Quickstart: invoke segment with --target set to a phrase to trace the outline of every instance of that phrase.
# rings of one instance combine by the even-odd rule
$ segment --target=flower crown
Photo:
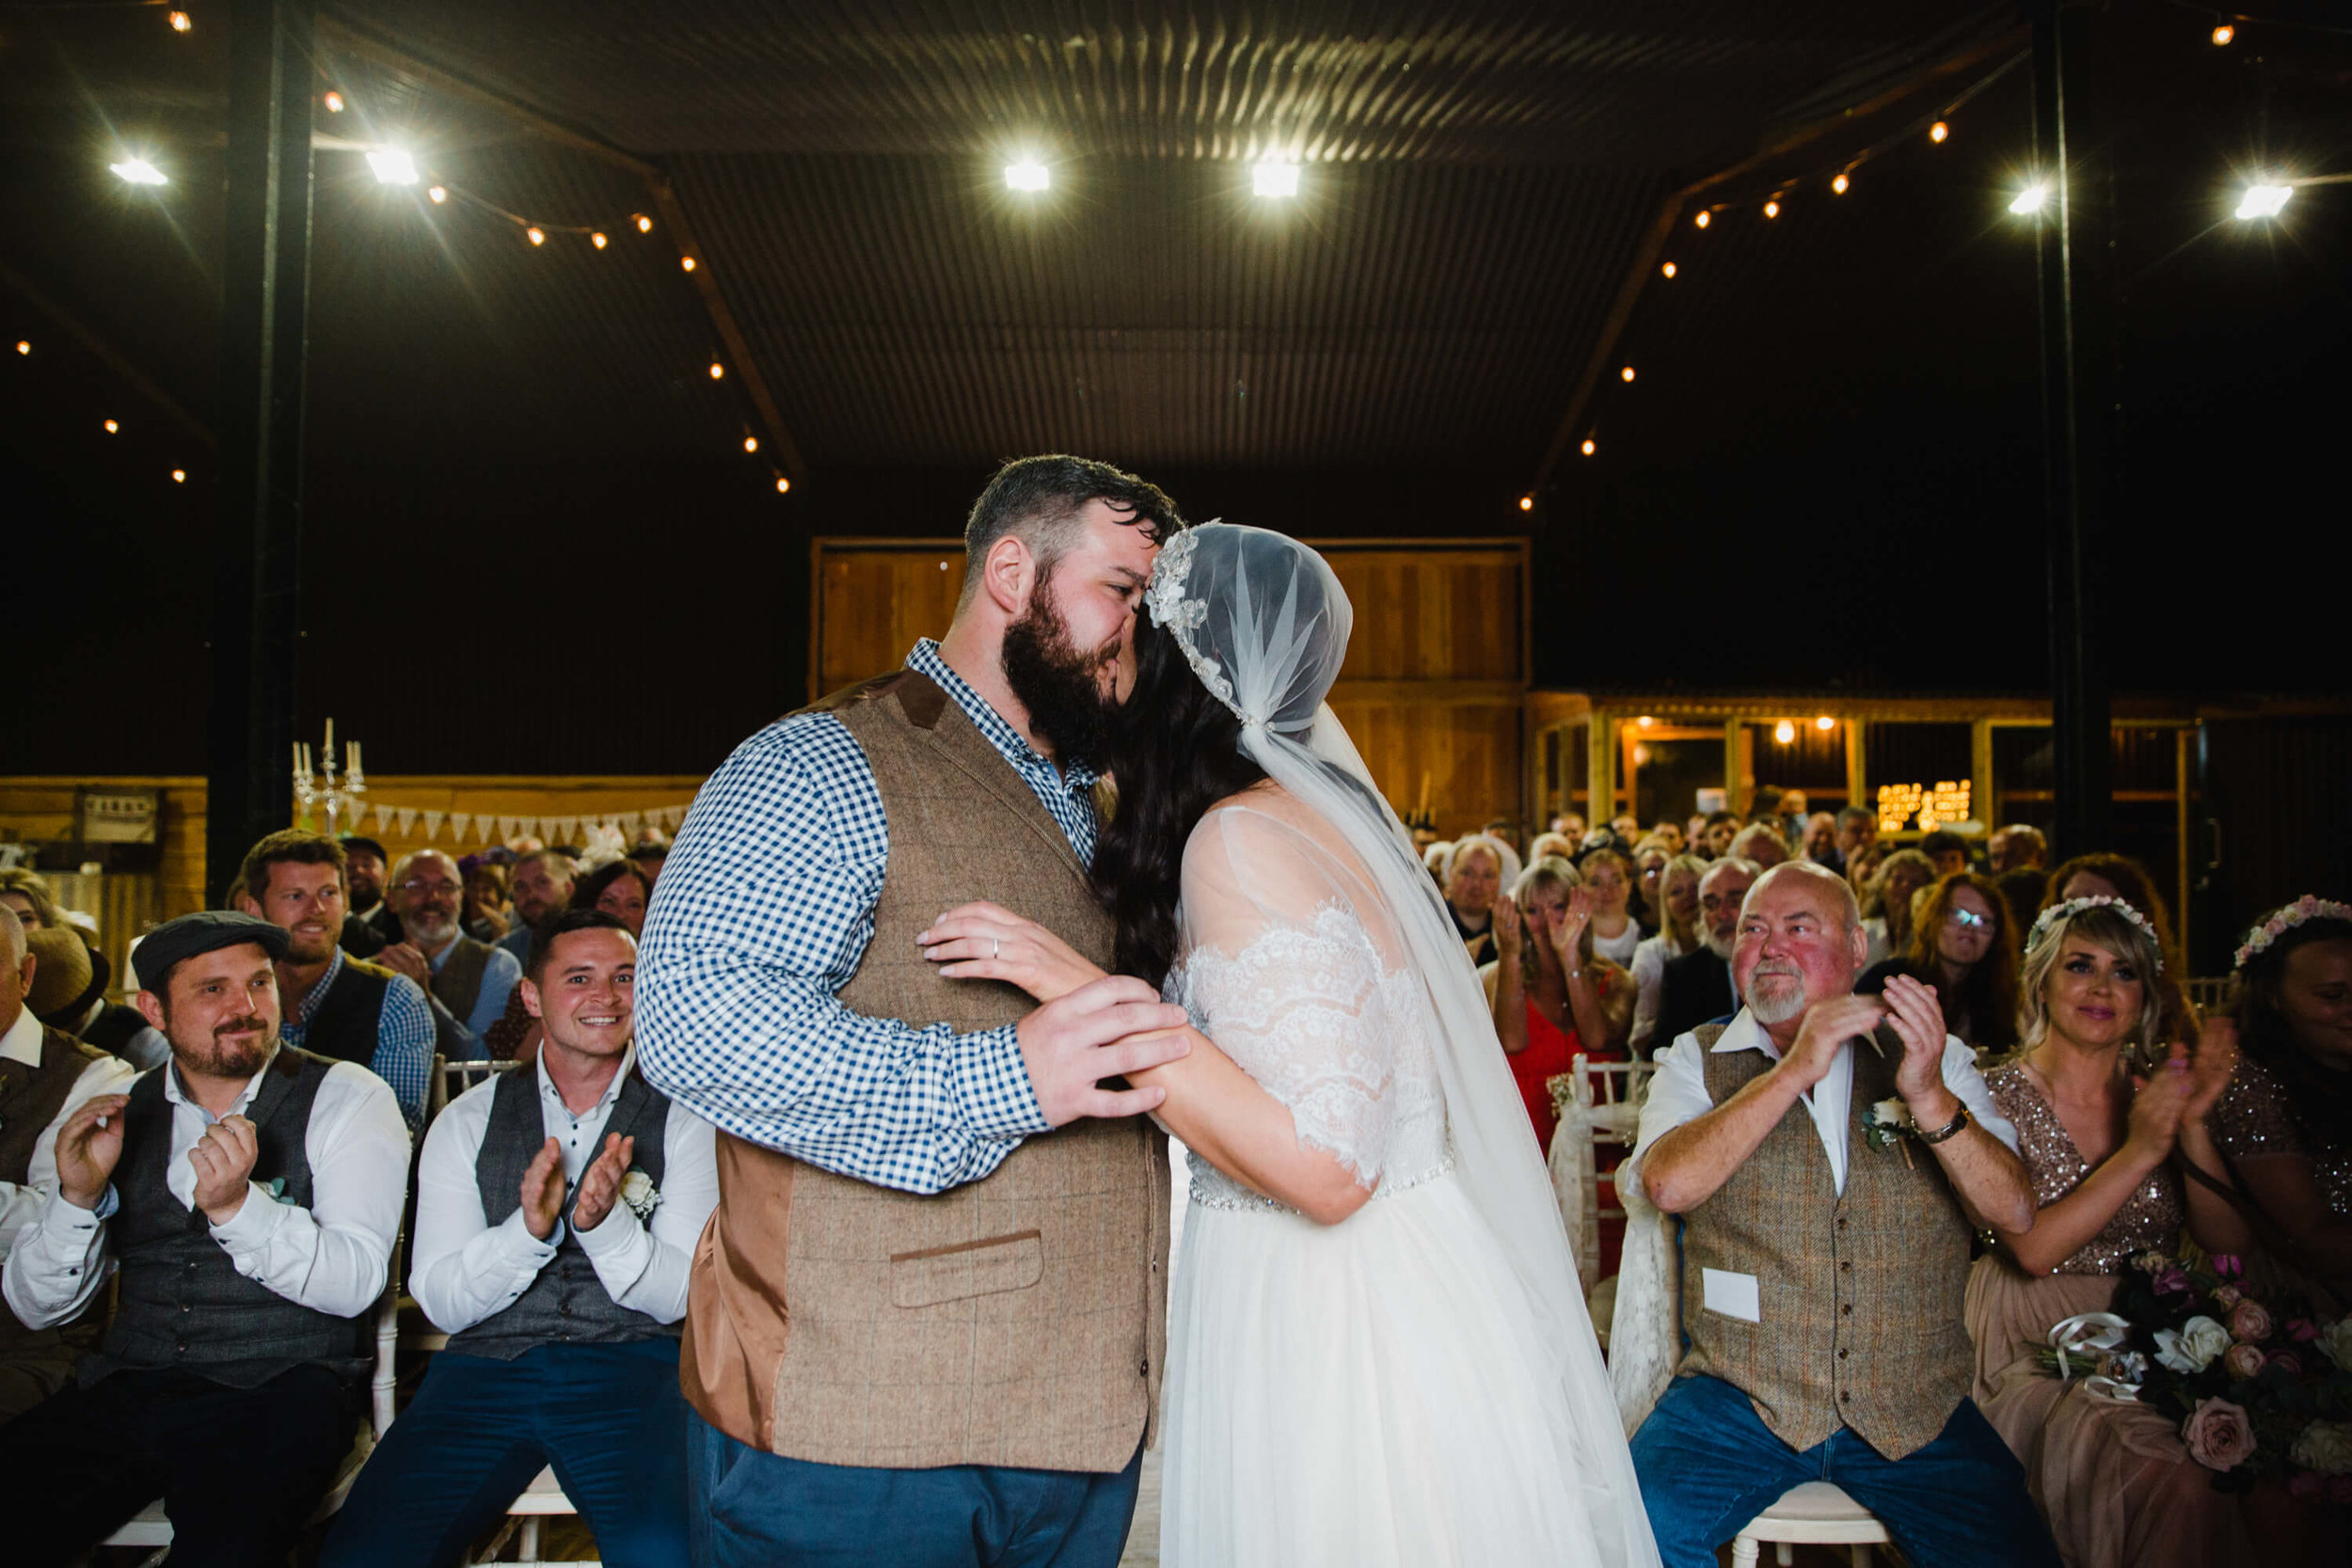
[[[1198,528],[1181,530],[1160,548],[1143,601],[1153,624],[1171,634],[1197,677],[1211,693],[1248,726],[1257,722],[1238,705],[1232,689],[1218,661],[1197,648],[1193,633],[1206,621],[1210,608],[1204,599],[1184,597],[1186,579],[1200,539]]]
[[[2263,924],[2252,928],[2235,953],[2233,970],[2241,970],[2288,931],[2313,919],[2352,922],[2352,906],[2307,894],[2294,903],[2276,911]]]
[[[2042,911],[2032,927],[2026,944],[2028,949],[2039,943],[2046,933],[2063,921],[2077,913],[2096,908],[2107,908],[2122,915],[2145,935],[2156,954],[2155,968],[2158,974],[2163,974],[2163,942],[2153,923],[2125,899],[2111,895],[2100,895],[2067,900]]]

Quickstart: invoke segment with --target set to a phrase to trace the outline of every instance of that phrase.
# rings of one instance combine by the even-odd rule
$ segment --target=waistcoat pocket
[[[1032,1229],[952,1245],[895,1254],[891,1257],[893,1303],[900,1308],[917,1308],[961,1299],[1035,1287],[1042,1275],[1041,1231]]]

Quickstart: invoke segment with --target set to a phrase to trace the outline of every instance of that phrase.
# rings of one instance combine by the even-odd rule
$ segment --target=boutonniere
[[[256,1184],[274,1200],[282,1203],[286,1201],[284,1195],[286,1184],[286,1178],[282,1175]]]
[[[1912,1165],[1907,1138],[1915,1135],[1916,1129],[1906,1104],[1900,1098],[1890,1098],[1874,1102],[1866,1113],[1866,1138],[1869,1148],[1880,1152],[1890,1145],[1899,1145],[1907,1166]]]
[[[633,1167],[624,1175],[619,1191],[620,1200],[640,1222],[647,1222],[663,1199],[650,1174],[640,1168]]]

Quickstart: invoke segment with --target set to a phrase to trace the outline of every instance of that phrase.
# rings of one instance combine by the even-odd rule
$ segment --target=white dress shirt
[[[208,1227],[238,1273],[298,1305],[341,1317],[357,1317],[377,1300],[384,1289],[405,1203],[409,1142],[399,1106],[389,1086],[367,1069],[346,1061],[330,1064],[316,1094],[303,1144],[311,1173],[312,1203],[307,1210],[282,1201],[250,1181],[245,1202],[228,1223]],[[106,1219],[119,1209],[119,1198],[111,1185],[95,1212],[80,1209],[51,1190],[0,1271],[0,1292],[26,1327],[40,1328],[68,1320],[86,1306],[117,1266],[106,1247]],[[175,1153],[165,1173],[167,1191],[192,1212],[197,1177],[188,1152],[218,1118],[183,1095],[176,1068],[164,1068],[163,1093],[172,1108],[171,1141]],[[230,1113],[245,1116],[270,1069],[266,1063],[240,1093]]]
[[[1706,1085],[1702,1050],[1694,1033],[1685,1033],[1658,1055],[1641,1117],[1636,1160],[1661,1135],[1704,1115],[1715,1107]],[[1847,1178],[1854,1052],[1871,1047],[1851,1039],[1835,1058],[1827,1073],[1803,1098],[1829,1163],[1836,1190],[1841,1194]],[[1976,1068],[1974,1050],[1947,1034],[1942,1059],[1942,1079],[1978,1123],[2014,1152],[2019,1145],[2015,1128],[1995,1110],[1989,1089]],[[1711,1047],[1717,1054],[1757,1049],[1776,1063],[1781,1053],[1766,1031],[1744,1006]]]
[[[70,1089],[58,1112],[36,1138],[24,1184],[0,1180],[0,1259],[10,1250],[19,1232],[34,1219],[45,1196],[56,1186],[56,1140],[62,1123],[86,1101],[100,1094],[126,1092],[136,1073],[130,1064],[110,1054],[86,1066]],[[43,1028],[28,1008],[23,1008],[14,1022],[0,1037],[0,1057],[38,1069],[41,1057]]]
[[[531,1234],[519,1206],[501,1225],[489,1225],[475,1172],[499,1083],[496,1077],[462,1094],[436,1118],[426,1137],[420,1168],[411,1291],[427,1318],[444,1333],[456,1334],[503,1310],[520,1297],[558,1251],[565,1223],[561,1217],[545,1243]],[[599,1225],[576,1234],[604,1287],[617,1304],[668,1324],[684,1317],[692,1251],[718,1199],[713,1127],[675,1101],[666,1117],[660,1197],[648,1226],[618,1199]],[[549,1078],[542,1057],[528,1069],[535,1075],[544,1133],[562,1145],[567,1208],[581,1176],[602,1150],[607,1121],[636,1057],[633,1044],[604,1095],[588,1111],[575,1117]]]

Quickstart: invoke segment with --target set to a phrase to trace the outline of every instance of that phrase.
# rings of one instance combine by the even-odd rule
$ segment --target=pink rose
[[[2256,1343],[2269,1337],[2275,1327],[2266,1307],[2257,1301],[2247,1299],[2237,1303],[2231,1312],[2229,1322],[2233,1336],[2244,1342]]]
[[[2259,1374],[2265,1364],[2265,1354],[2257,1344],[2238,1343],[2232,1346],[2223,1357],[2223,1367],[2233,1379],[2250,1379]]]
[[[2216,1254],[2210,1259],[2216,1274],[2226,1279],[2239,1278],[2244,1273],[2242,1260],[2234,1255]]]
[[[2319,1332],[2315,1323],[2307,1319],[2298,1318],[2289,1321],[2287,1327],[2288,1338],[2297,1342],[2308,1343],[2317,1339]]]
[[[2183,1424],[2182,1436],[2191,1458],[2201,1465],[2217,1472],[2227,1472],[2248,1459],[2255,1449],[2255,1439],[2244,1408],[2227,1401],[2216,1398],[2202,1400]]]
[[[2243,1292],[2233,1286],[2223,1285],[2217,1288],[2212,1293],[2212,1299],[2215,1305],[2225,1309],[2233,1307],[2244,1299]]]
[[[2152,1288],[2158,1295],[2186,1293],[2192,1289],[2186,1271],[2175,1263],[2162,1268],[2153,1273],[2151,1282]]]
[[[2300,1358],[2292,1353],[2283,1351],[2269,1354],[2265,1366],[2281,1368],[2290,1377],[2300,1378],[2303,1374],[2304,1369]]]

